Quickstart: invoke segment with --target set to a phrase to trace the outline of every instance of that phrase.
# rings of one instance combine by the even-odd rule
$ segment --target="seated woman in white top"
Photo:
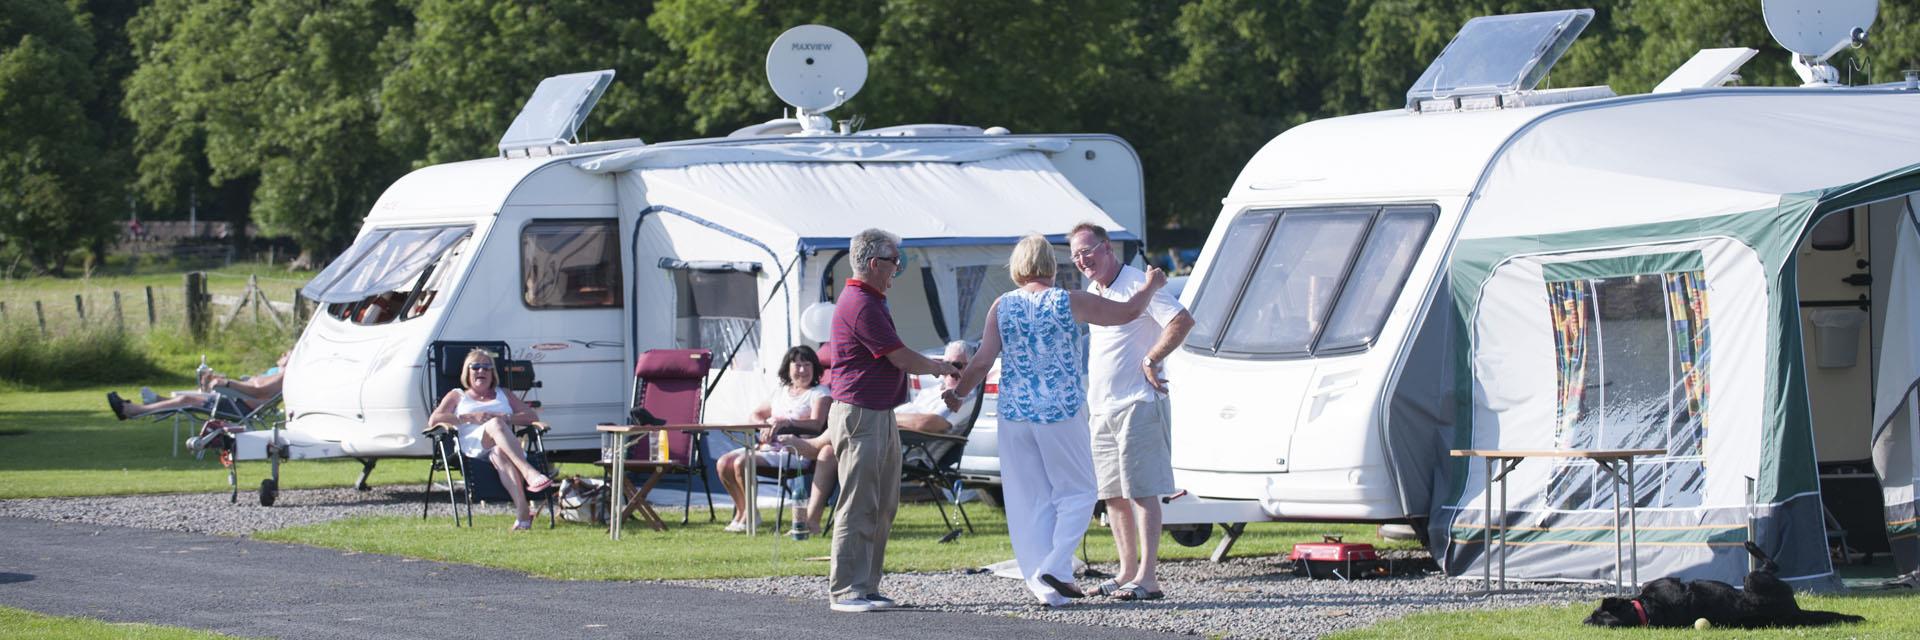
[[[468,457],[487,457],[496,469],[514,504],[516,519],[513,530],[531,529],[532,517],[526,493],[545,490],[551,483],[551,479],[529,464],[519,439],[514,435],[512,425],[532,424],[538,418],[533,409],[508,389],[497,387],[498,378],[493,355],[482,349],[474,349],[465,357],[461,377],[464,388],[449,391],[429,418],[431,424],[447,423],[458,425],[461,454]]]
[[[778,370],[779,384],[767,402],[753,412],[753,420],[767,424],[760,431],[760,441],[767,443],[755,448],[752,453],[758,456],[756,464],[770,467],[785,465],[792,469],[802,469],[811,462],[811,458],[787,451],[779,436],[818,436],[824,429],[830,398],[819,384],[823,369],[816,353],[811,347],[800,345],[787,350]],[[733,519],[725,529],[729,532],[742,532],[757,524],[755,501],[757,479],[746,476],[745,448],[724,454],[716,463],[722,481],[735,506]]]

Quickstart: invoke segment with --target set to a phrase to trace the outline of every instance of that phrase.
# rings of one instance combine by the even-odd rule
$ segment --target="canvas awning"
[[[337,303],[352,302],[377,294],[398,290],[415,278],[430,264],[457,241],[472,233],[473,227],[469,225],[458,226],[388,229],[375,229],[362,236],[343,254],[300,290],[303,296],[321,303]]]

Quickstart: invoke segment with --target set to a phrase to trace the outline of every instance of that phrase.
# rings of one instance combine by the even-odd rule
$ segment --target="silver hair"
[[[970,360],[974,352],[972,348],[965,340],[955,340],[950,342],[946,345],[946,349],[950,351],[956,348]]]
[[[850,240],[851,267],[855,277],[864,279],[868,274],[871,258],[887,257],[886,252],[890,247],[894,256],[898,257],[900,240],[899,236],[877,228],[872,228],[861,231]]]

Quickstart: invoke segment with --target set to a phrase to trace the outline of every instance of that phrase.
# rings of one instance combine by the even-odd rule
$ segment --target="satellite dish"
[[[1866,30],[1872,25],[1877,15],[1878,0],[1763,0],[1762,5],[1765,22],[1772,37],[1785,48],[1805,58],[1808,64],[1819,64],[1845,47],[1864,43]]]
[[[863,50],[850,36],[834,28],[810,24],[791,28],[776,38],[767,55],[766,70],[769,82],[776,95],[805,115],[818,115],[839,106],[859,92],[867,78],[868,64]]]

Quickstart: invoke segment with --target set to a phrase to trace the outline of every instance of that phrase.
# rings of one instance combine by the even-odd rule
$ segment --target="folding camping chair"
[[[636,362],[633,418],[636,424],[699,424],[703,414],[703,383],[712,365],[712,353],[706,349],[656,349],[641,353]],[[647,497],[663,476],[669,473],[680,473],[685,477],[688,490],[684,498],[682,525],[690,521],[692,481],[697,475],[705,492],[711,521],[715,519],[705,449],[704,432],[669,431],[656,433],[631,445],[623,472],[648,472],[648,478],[625,497],[626,508],[614,517],[624,518],[637,510],[646,509],[650,515]],[[665,437],[666,456],[658,456],[651,450],[652,438]],[[598,464],[606,468],[607,479],[611,481],[613,455],[603,455]],[[648,519],[657,529],[661,526],[656,517]]]
[[[285,415],[282,410],[281,395],[277,393],[241,413],[235,411],[246,407],[236,399],[217,401],[211,411],[176,410],[164,413],[176,413],[176,427],[180,415],[194,416],[198,422],[200,413],[206,414],[200,432],[186,440],[185,444],[199,456],[209,450],[218,451],[222,465],[226,468],[230,489],[230,504],[237,504],[238,489],[237,476],[237,462],[234,455],[235,434],[253,430],[273,428],[285,424]],[[273,499],[265,496],[277,493],[277,481],[268,478],[262,485],[262,506],[271,506]]]
[[[961,530],[953,526],[945,508],[945,503],[950,501],[962,519],[968,533],[973,533],[973,528],[962,501],[962,478],[958,468],[971,431],[983,409],[984,384],[972,394],[967,406],[960,407],[966,416],[949,434],[935,434],[906,430],[900,432],[902,447],[902,482],[919,484],[930,492],[948,530],[940,542],[947,542],[959,537]]]
[[[428,518],[434,492],[433,487],[435,472],[442,473],[454,524],[460,526],[462,498],[466,509],[466,525],[472,527],[474,501],[508,501],[511,497],[492,462],[484,457],[467,457],[460,452],[457,426],[446,423],[434,423],[421,432],[432,441],[434,452],[422,498],[422,519]],[[500,355],[494,359],[500,387],[522,394],[541,386],[534,376],[530,361],[509,360],[505,342],[436,342],[430,351],[429,364],[433,377],[433,406],[449,391],[460,387],[460,369],[468,352],[475,348],[483,348]],[[542,437],[551,428],[544,422],[537,421],[529,425],[515,425],[514,434],[521,439],[528,463],[553,476]],[[538,492],[527,492],[527,500],[545,503],[551,529],[557,524],[555,501],[556,484]],[[538,400],[527,400],[528,404],[537,408]]]

